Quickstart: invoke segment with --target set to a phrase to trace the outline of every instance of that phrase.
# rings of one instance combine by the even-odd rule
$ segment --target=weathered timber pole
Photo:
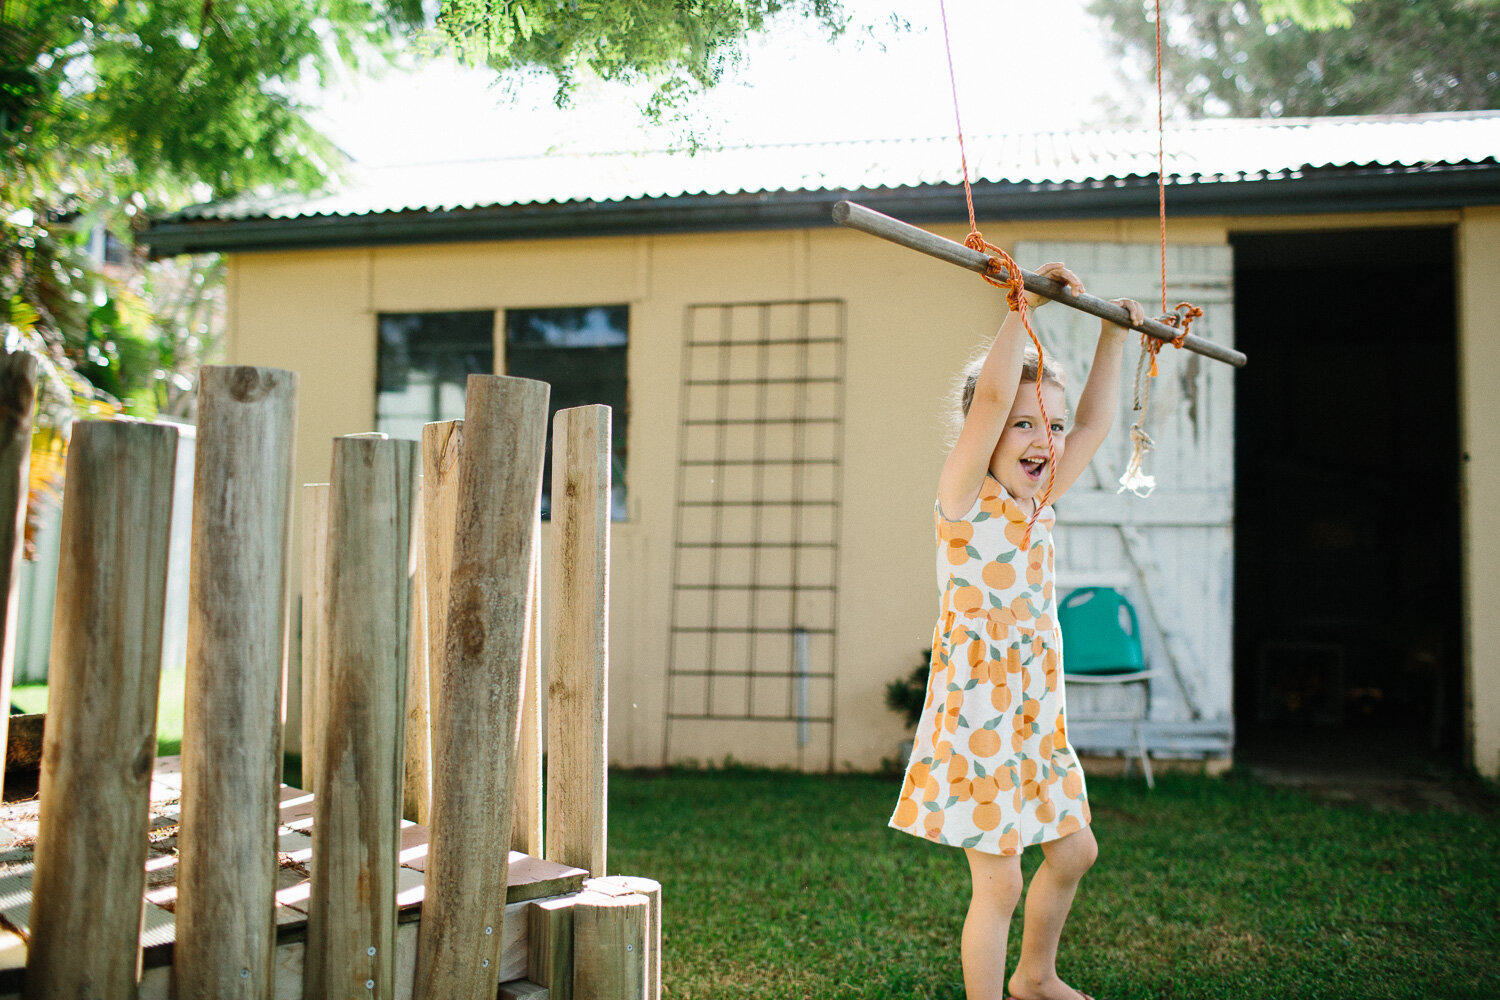
[[[297,376],[285,370],[244,366],[206,366],[201,370],[192,531],[182,797],[174,974],[177,1000],[267,1000],[273,994],[274,902],[280,763],[280,688],[287,637],[287,584]]]
[[[621,892],[637,894],[646,898],[648,902],[648,916],[646,936],[646,981],[645,992],[646,1000],[659,1000],[661,994],[662,900],[661,884],[655,880],[634,876],[611,876],[605,879],[592,881],[589,887],[598,888],[601,883],[618,888]]]
[[[449,584],[452,568],[456,514],[463,433],[463,420],[426,423],[422,431],[423,553],[422,564],[426,625],[429,747],[433,746],[432,729],[438,709],[439,685],[443,670],[448,614]],[[430,822],[432,776],[429,772],[428,826]]]
[[[579,894],[533,901],[527,908],[528,979],[550,990],[550,1000],[572,1000],[573,968],[573,906]]]
[[[443,662],[460,463],[463,444],[463,420],[428,423],[423,427],[424,576],[427,608],[428,692],[426,705],[429,733],[437,712],[438,682]],[[517,800],[514,813],[512,849],[536,856],[541,856],[542,800],[538,670],[540,634],[537,621],[541,601],[532,597],[532,623],[527,650],[517,773]],[[539,586],[535,578],[539,572],[539,546],[532,570],[532,588]]]
[[[429,707],[428,649],[426,597],[424,512],[421,479],[419,474],[414,497],[411,529],[414,540],[415,572],[412,576],[408,664],[406,676],[404,737],[405,747],[402,818],[426,826],[430,819],[431,785],[431,725]],[[421,460],[421,444],[415,444],[419,467]]]
[[[649,899],[636,893],[616,894],[610,887],[587,884],[573,907],[573,937],[574,955],[573,1000],[643,1000],[647,995],[648,972],[647,963]]]
[[[156,745],[156,723],[177,438],[176,428],[149,423],[96,421],[75,423],[68,456],[49,679],[48,721],[45,732],[25,996],[30,1000],[90,997],[132,998],[137,995],[150,788]]]
[[[867,233],[979,273],[986,273],[991,259],[988,255],[852,202],[840,201],[832,209],[833,220],[838,224]],[[1179,330],[1148,317],[1140,326],[1132,323],[1127,310],[1109,301],[1087,294],[1073,296],[1062,283],[1053,281],[1023,268],[1022,279],[1027,290],[1083,312],[1108,320],[1122,327],[1131,328],[1156,339],[1171,342],[1178,334]],[[1206,357],[1239,367],[1248,361],[1243,353],[1190,334],[1184,339],[1182,347]]]
[[[606,875],[607,783],[608,589],[609,560],[611,412],[609,406],[593,405],[560,410],[554,419],[549,632],[548,704],[547,859],[588,870],[595,877]]]
[[[304,484],[302,518],[301,682],[302,686],[301,752],[301,783],[304,790],[315,791],[319,741],[322,731],[321,706],[318,699],[326,686],[321,682],[326,669],[322,643],[326,628],[327,611],[325,585],[326,556],[328,540],[329,484]]]
[[[496,995],[507,890],[508,852],[513,823],[520,698],[531,617],[529,584],[535,544],[549,388],[545,383],[509,377],[472,375],[468,379],[445,647],[434,731],[433,807],[423,917],[417,945],[417,1000],[489,1000]]]
[[[540,571],[540,544],[535,549],[530,578],[530,594],[531,620],[526,655],[517,761],[516,798],[511,849],[535,857],[542,857],[544,852],[544,793],[543,752],[540,713],[542,690],[540,663],[541,628]],[[536,532],[540,535],[540,518]]]
[[[328,610],[326,695],[314,806],[313,845],[303,997],[395,997],[398,837],[403,799],[407,684],[417,537],[412,533],[421,447],[413,441],[349,437],[334,439],[326,581]]]
[[[29,466],[33,411],[35,404],[37,368],[36,358],[28,353],[17,352],[0,355],[0,596],[4,601],[4,616],[0,625],[0,706],[9,706],[14,673],[14,660],[19,613],[19,578],[24,546],[24,532],[29,490]],[[8,737],[8,712],[0,715],[0,746],[6,746]],[[0,790],[3,790],[3,768],[0,768]]]

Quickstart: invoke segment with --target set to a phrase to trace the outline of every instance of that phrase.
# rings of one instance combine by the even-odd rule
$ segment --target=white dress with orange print
[[[892,827],[938,843],[1003,855],[1017,855],[1024,847],[1064,837],[1089,823],[1090,815],[1082,769],[1066,738],[1061,639],[1056,620],[1052,507],[1045,507],[1032,527],[1029,548],[1024,550],[1028,517],[998,481],[987,475],[979,497],[964,517],[951,522],[936,510],[938,583],[942,594],[941,613],[934,633],[927,698],[918,726],[898,805],[889,823]]]

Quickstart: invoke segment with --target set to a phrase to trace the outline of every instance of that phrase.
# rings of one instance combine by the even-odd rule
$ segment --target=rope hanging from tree
[[[1119,479],[1119,492],[1129,491],[1140,497],[1148,497],[1155,487],[1155,478],[1145,473],[1143,465],[1145,454],[1153,449],[1154,443],[1145,428],[1148,413],[1152,380],[1158,376],[1157,356],[1164,342],[1141,335],[1141,351],[1135,375],[1133,410],[1138,416],[1130,429],[1132,452],[1126,471]],[[1203,315],[1202,309],[1187,302],[1179,302],[1174,310],[1169,310],[1167,304],[1166,220],[1164,154],[1164,96],[1161,48],[1161,0],[1155,0],[1155,67],[1158,103],[1157,113],[1158,141],[1158,193],[1160,260],[1160,321],[1179,330],[1179,335],[1171,341],[1172,347],[1181,348],[1193,321]]]
[[[978,229],[969,174],[945,0],[939,2],[959,149],[962,177],[970,226],[964,245],[989,256],[982,278],[998,287],[1005,288],[1011,309],[1017,312],[1038,354],[1039,374],[1045,357],[1043,347],[1031,325],[1019,267],[1005,251],[986,241]],[[1155,0],[1158,155],[1158,207],[1159,213],[1161,314],[1159,321],[1180,331],[1169,343],[1180,349],[1189,335],[1192,322],[1203,315],[1203,309],[1183,301],[1173,310],[1167,308],[1166,224],[1164,158],[1164,112],[1160,0]],[[1118,492],[1129,490],[1139,496],[1148,496],[1155,487],[1154,478],[1143,471],[1144,456],[1155,446],[1145,429],[1150,399],[1150,384],[1158,375],[1157,355],[1163,342],[1143,334],[1135,379],[1133,409],[1138,415],[1131,428],[1132,454]],[[1049,458],[1047,482],[1035,506],[1023,543],[1029,545],[1031,527],[1051,494],[1054,482],[1055,447],[1041,392],[1041,378],[1036,383],[1037,400],[1047,437]]]
[[[1048,455],[1046,484],[1036,501],[1023,538],[1022,549],[1029,549],[1032,529],[1041,511],[1050,498],[1055,479],[1055,442],[1043,400],[1041,374],[1044,369],[1044,349],[1030,322],[1021,269],[1006,251],[987,242],[978,229],[968,171],[957,87],[944,0],[939,0],[961,162],[961,169],[971,230],[963,243],[969,248],[989,255],[989,261],[982,276],[990,284],[1007,290],[1007,300],[1011,310],[1018,314],[1037,352],[1038,378],[1034,384],[1041,420],[1046,432]]]

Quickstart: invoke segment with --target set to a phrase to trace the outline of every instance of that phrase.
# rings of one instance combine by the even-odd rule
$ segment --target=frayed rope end
[[[1122,493],[1128,490],[1138,497],[1146,498],[1155,490],[1155,478],[1145,473],[1143,467],[1144,455],[1153,449],[1154,444],[1139,422],[1131,427],[1132,453],[1126,472],[1119,478],[1120,487],[1116,493]]]

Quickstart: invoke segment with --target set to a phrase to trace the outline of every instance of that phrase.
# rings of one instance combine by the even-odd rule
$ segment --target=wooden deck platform
[[[175,938],[176,844],[181,786],[180,758],[167,756],[156,761],[151,792],[150,846],[146,866],[145,918],[141,936],[143,952],[141,1000],[166,1000]],[[303,944],[306,932],[313,817],[313,794],[283,784],[278,846],[279,872],[276,897],[277,947],[276,998],[298,1000],[302,995]],[[38,824],[38,801],[32,799],[0,805],[0,1000],[19,995],[29,936],[33,848]],[[529,901],[579,892],[588,872],[512,851],[510,855],[506,917],[502,931],[504,948],[496,985],[527,976],[527,922],[524,912]],[[410,997],[414,980],[417,930],[423,898],[428,828],[403,822],[398,879],[397,997]]]

